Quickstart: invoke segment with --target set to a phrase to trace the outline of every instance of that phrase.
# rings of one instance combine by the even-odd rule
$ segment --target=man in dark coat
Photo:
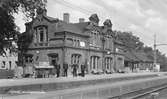
[[[73,64],[73,76],[76,77],[77,76],[77,72],[78,64]]]
[[[85,71],[86,67],[85,64],[81,64],[81,76],[84,77],[85,75]]]
[[[55,64],[56,72],[58,78],[60,75],[60,64]]]
[[[64,76],[67,77],[68,65],[69,64],[65,63],[63,64]]]

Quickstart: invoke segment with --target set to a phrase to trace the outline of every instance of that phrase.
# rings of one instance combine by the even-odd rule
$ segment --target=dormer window
[[[39,42],[44,42],[44,28],[40,27],[42,28],[39,28]]]
[[[33,41],[36,43],[46,43],[48,41],[47,28],[46,26],[40,26],[36,28],[35,40]]]
[[[39,38],[39,42],[46,42],[47,40],[47,38],[46,27],[39,27],[38,26],[37,31]]]

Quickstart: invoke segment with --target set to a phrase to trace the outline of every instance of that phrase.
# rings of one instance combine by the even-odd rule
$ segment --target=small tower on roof
[[[91,22],[95,25],[98,25],[99,21],[98,15],[96,14],[92,14],[89,18],[90,22]]]
[[[103,24],[105,28],[108,28],[112,29],[112,25],[113,25],[110,19],[106,19]]]

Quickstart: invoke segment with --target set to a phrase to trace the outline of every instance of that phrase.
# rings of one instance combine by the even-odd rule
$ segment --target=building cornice
[[[91,37],[90,36],[85,34],[78,33],[74,33],[66,31],[62,31],[60,32],[56,32],[53,34],[58,35],[65,35],[70,34],[80,36],[87,38]]]
[[[107,52],[106,50],[98,49],[92,49],[79,47],[63,46],[58,46],[56,47],[45,47],[31,48],[26,49],[29,50],[41,50],[52,49],[56,49],[69,48],[77,50],[83,50],[88,51],[92,51],[104,53],[108,53]],[[109,54],[112,54],[115,55],[113,54],[118,55],[124,55],[121,53],[116,53],[112,52]]]

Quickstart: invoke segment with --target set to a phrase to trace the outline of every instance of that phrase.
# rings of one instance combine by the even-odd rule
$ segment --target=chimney
[[[79,23],[82,23],[86,20],[84,18],[79,18]]]
[[[70,17],[69,13],[64,13],[63,17],[63,21],[66,21],[64,22],[69,23],[69,15]]]

